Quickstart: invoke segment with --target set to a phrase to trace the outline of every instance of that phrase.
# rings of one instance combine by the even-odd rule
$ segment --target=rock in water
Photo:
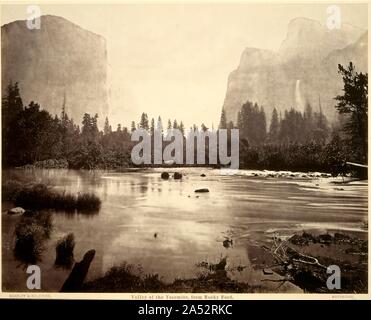
[[[198,193],[208,193],[209,191],[210,190],[206,188],[202,188],[200,189],[196,189],[195,192]]]
[[[223,246],[226,248],[228,248],[232,246],[233,246],[233,240],[231,239],[225,239],[223,242]]]
[[[199,175],[202,177],[206,177],[206,175],[204,174]]]
[[[182,179],[182,174],[178,172],[175,172],[174,175],[174,179]]]
[[[8,209],[8,214],[12,215],[15,214],[23,214],[25,211],[26,210],[20,207],[16,207],[14,208],[13,208],[9,210]]]
[[[169,179],[169,173],[165,172],[164,172],[162,173],[161,174],[161,178],[166,180]]]

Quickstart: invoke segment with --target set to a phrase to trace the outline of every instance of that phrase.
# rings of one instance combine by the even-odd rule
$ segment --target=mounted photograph
[[[56,3],[44,1],[37,3],[1,3],[1,294],[22,293],[103,293],[144,294],[289,294],[299,294],[368,295],[368,4],[334,3],[234,3],[176,2]]]

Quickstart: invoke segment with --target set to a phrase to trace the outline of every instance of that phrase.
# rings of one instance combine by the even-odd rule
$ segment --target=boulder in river
[[[229,248],[229,247],[233,246],[233,240],[228,238],[223,241],[223,245],[225,248]]]
[[[174,175],[174,179],[182,179],[182,174],[178,172],[175,172]]]
[[[13,208],[9,210],[8,209],[8,214],[12,215],[17,214],[23,214],[25,211],[26,210],[21,207],[16,207],[14,208]]]
[[[169,179],[169,173],[167,172],[162,172],[161,174],[161,178],[166,180]]]
[[[209,191],[209,189],[207,188],[203,188],[199,189],[196,189],[195,192],[198,193],[208,193]]]
[[[202,177],[206,177],[206,175],[202,173],[200,176]]]

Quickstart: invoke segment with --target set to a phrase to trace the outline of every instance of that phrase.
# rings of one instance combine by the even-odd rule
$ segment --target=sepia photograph
[[[1,294],[122,293],[133,299],[151,294],[226,294],[274,294],[332,294],[368,295],[368,15],[368,4],[305,2],[126,2],[40,2],[1,2]]]

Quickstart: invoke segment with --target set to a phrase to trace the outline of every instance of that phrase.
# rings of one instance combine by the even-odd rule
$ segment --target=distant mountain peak
[[[304,17],[296,17],[289,21],[288,28],[289,31],[300,27],[308,27],[312,28],[315,27],[320,28],[324,26],[317,20],[312,19]]]
[[[320,59],[328,54],[333,50],[343,48],[355,41],[366,30],[347,24],[342,24],[340,29],[329,30],[326,26],[315,20],[306,18],[295,18],[289,22],[286,36],[281,45],[279,51],[287,60],[292,58],[303,59],[311,59],[315,58]]]
[[[32,31],[34,32],[43,30],[43,26],[46,27],[54,25],[55,26],[59,25],[65,28],[68,26],[73,29],[88,33],[93,36],[97,37],[101,41],[105,42],[106,40],[104,37],[98,34],[84,28],[65,18],[60,16],[53,15],[47,14],[49,15],[42,15],[40,16],[41,24],[40,30],[34,29],[28,31]],[[1,27],[3,31],[4,30],[8,28],[18,26],[16,27],[21,28],[27,30],[28,30],[27,25],[27,20],[18,20],[5,24]]]
[[[228,120],[236,121],[237,115],[241,108],[242,104],[249,100],[264,106],[268,121],[275,106],[281,112],[292,107],[302,108],[306,103],[310,103],[314,109],[318,106],[318,99],[320,95],[322,108],[330,121],[335,119],[336,115],[333,98],[341,91],[341,78],[338,74],[337,69],[338,62],[344,65],[353,60],[358,71],[367,71],[367,31],[348,24],[343,24],[341,29],[335,30],[330,30],[318,21],[311,19],[298,17],[289,22],[286,36],[277,52],[273,51],[247,47],[242,53],[240,63],[237,69],[231,72],[228,78],[228,86],[223,106]],[[302,103],[298,107],[297,100],[299,93]],[[300,89],[298,94],[298,83],[300,83]]]

